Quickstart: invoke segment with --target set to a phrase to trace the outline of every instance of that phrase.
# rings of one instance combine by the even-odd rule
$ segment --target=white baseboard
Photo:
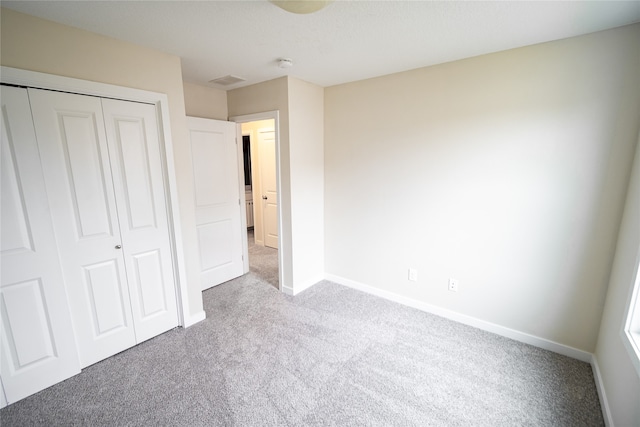
[[[290,296],[293,296],[294,294],[293,289],[289,287],[283,286],[281,289],[282,292]]]
[[[597,359],[596,355],[594,354],[592,355],[591,364],[592,368],[597,391],[605,423],[606,427],[614,427],[614,425],[612,417],[611,412],[606,395],[604,384]]]
[[[294,292],[294,296],[306,290],[323,280],[324,280],[324,275],[322,275],[306,281],[296,285]]]
[[[288,295],[293,296],[297,295],[304,291],[323,280],[325,279],[324,275],[322,275],[295,285],[295,288],[287,287],[282,287],[282,292]]]
[[[203,310],[191,316],[185,316],[183,320],[183,328],[187,328],[197,323],[206,319],[206,312]]]
[[[433,314],[486,331],[554,352],[586,362],[591,364],[592,358],[592,353],[581,350],[539,337],[459,313],[410,298],[383,290],[332,274],[326,274],[325,279],[351,288]]]

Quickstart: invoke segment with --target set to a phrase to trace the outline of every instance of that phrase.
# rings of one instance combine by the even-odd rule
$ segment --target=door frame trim
[[[173,258],[176,298],[177,298],[178,324],[184,327],[190,326],[205,318],[204,310],[189,317],[188,292],[179,206],[177,195],[178,191],[171,133],[168,96],[166,94],[61,76],[2,66],[0,70],[0,82],[7,84],[49,90],[53,90],[77,94],[107,98],[151,104],[155,105],[158,116],[158,132],[161,139],[161,156],[166,198],[168,202],[167,208],[171,247]]]
[[[279,111],[276,110],[229,117],[229,121],[238,123],[238,126],[243,123],[272,119],[274,119],[276,168],[276,177],[278,213],[278,275],[279,279],[278,288],[283,293],[283,258],[282,253],[283,245],[282,232],[283,228],[282,219],[282,205],[281,200],[282,196],[281,181],[280,141],[279,120]],[[243,240],[243,251],[245,255],[245,273],[249,273],[248,246],[247,236]],[[243,227],[246,229],[246,207],[243,199],[242,208]],[[244,164],[241,164],[242,168],[239,172],[243,177],[244,168]],[[238,135],[242,135],[241,131]]]

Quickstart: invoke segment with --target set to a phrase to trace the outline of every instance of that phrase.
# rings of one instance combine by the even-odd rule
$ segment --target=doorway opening
[[[244,173],[246,232],[245,272],[250,272],[277,289],[281,289],[281,285],[280,228],[280,210],[278,146],[278,132],[277,111],[246,116],[236,117],[231,119],[239,124],[239,133],[242,137],[242,146]]]

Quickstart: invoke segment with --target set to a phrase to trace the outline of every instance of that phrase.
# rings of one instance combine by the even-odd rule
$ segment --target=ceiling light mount
[[[316,12],[324,8],[329,4],[333,2],[333,0],[270,0],[272,3],[286,11],[293,13],[300,14],[307,14]]]
[[[278,66],[279,68],[286,69],[290,68],[293,66],[293,62],[291,59],[287,58],[280,58],[277,60]]]

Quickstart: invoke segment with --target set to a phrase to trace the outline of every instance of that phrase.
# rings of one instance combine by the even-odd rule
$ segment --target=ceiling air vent
[[[232,85],[241,82],[246,81],[246,79],[236,76],[231,75],[227,75],[227,76],[222,77],[211,80],[208,82],[211,83],[226,86]]]

